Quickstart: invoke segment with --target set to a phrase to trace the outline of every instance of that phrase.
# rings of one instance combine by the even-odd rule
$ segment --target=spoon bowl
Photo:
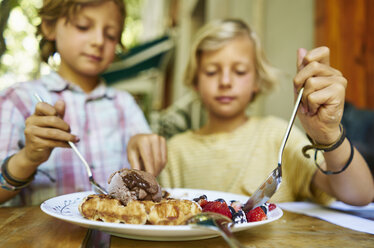
[[[203,212],[193,216],[186,221],[186,224],[190,225],[197,228],[207,228],[219,232],[220,234],[225,240],[232,248],[241,248],[245,247],[236,239],[231,231],[232,226],[233,227],[234,223],[231,219],[221,214],[216,213],[212,212]]]

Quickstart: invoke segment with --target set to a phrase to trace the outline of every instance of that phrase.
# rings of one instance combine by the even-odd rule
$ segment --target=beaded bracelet
[[[9,156],[3,163],[1,167],[0,178],[0,187],[7,190],[14,191],[27,187],[33,180],[36,173],[36,172],[32,174],[29,178],[22,180],[24,179],[17,179],[10,175],[8,171],[8,163],[9,159],[13,156]]]

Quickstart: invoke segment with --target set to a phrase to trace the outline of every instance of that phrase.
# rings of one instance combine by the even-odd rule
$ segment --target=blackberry
[[[232,215],[233,217],[236,212],[235,209],[231,206],[228,206],[229,209]]]
[[[217,201],[222,203],[226,203],[226,201],[224,199],[220,198],[219,198],[214,201]]]
[[[243,210],[239,210],[239,211],[235,213],[232,215],[232,219],[235,224],[247,223],[247,219],[245,214]]]
[[[267,213],[268,209],[267,211],[267,207],[263,206],[260,206],[262,210],[263,210],[266,215]]]
[[[197,202],[202,199],[207,200],[207,196],[205,195],[201,195],[200,197],[192,199],[196,202]]]

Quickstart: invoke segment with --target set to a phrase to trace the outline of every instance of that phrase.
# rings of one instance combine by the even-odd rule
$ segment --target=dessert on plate
[[[209,201],[206,195],[203,195],[194,199],[200,206],[203,212],[213,212],[221,214],[226,216],[231,219],[235,224],[239,224],[267,220],[268,218],[268,213],[275,209],[276,205],[272,203],[266,203],[249,211],[245,212],[243,209],[242,211],[243,205],[240,201],[232,200],[228,203],[223,199],[217,199],[213,201]]]
[[[155,177],[148,172],[132,169],[122,169],[113,173],[108,180],[108,195],[102,194],[95,194],[89,195],[80,203],[79,208],[80,213],[86,218],[92,220],[116,223],[135,224],[168,225],[184,225],[187,219],[201,212],[215,212],[229,217],[234,223],[238,224],[266,220],[269,212],[276,208],[275,204],[270,203],[266,203],[261,206],[246,212],[242,210],[243,205],[240,201],[233,200],[228,203],[223,199],[210,200],[204,195],[191,200],[170,198],[168,192],[162,190]]]
[[[149,173],[143,171],[132,169],[123,169],[113,173],[108,180],[108,195],[102,194],[94,194],[86,196],[79,206],[80,213],[87,219],[99,221],[130,224],[176,225],[184,224],[189,217],[201,212],[201,206],[193,201],[181,199],[175,199],[169,198],[167,192],[162,192],[161,188],[154,176]]]

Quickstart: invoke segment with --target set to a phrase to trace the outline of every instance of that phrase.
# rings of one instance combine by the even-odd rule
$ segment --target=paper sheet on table
[[[306,202],[288,202],[276,204],[282,209],[292,212],[304,214],[309,216],[316,217],[340,226],[354,230],[367,233],[374,234],[374,202],[368,205],[363,207],[358,207],[347,205],[343,203],[339,202],[335,202],[328,207],[325,207],[317,204]],[[365,218],[355,216],[363,213],[365,213]]]

